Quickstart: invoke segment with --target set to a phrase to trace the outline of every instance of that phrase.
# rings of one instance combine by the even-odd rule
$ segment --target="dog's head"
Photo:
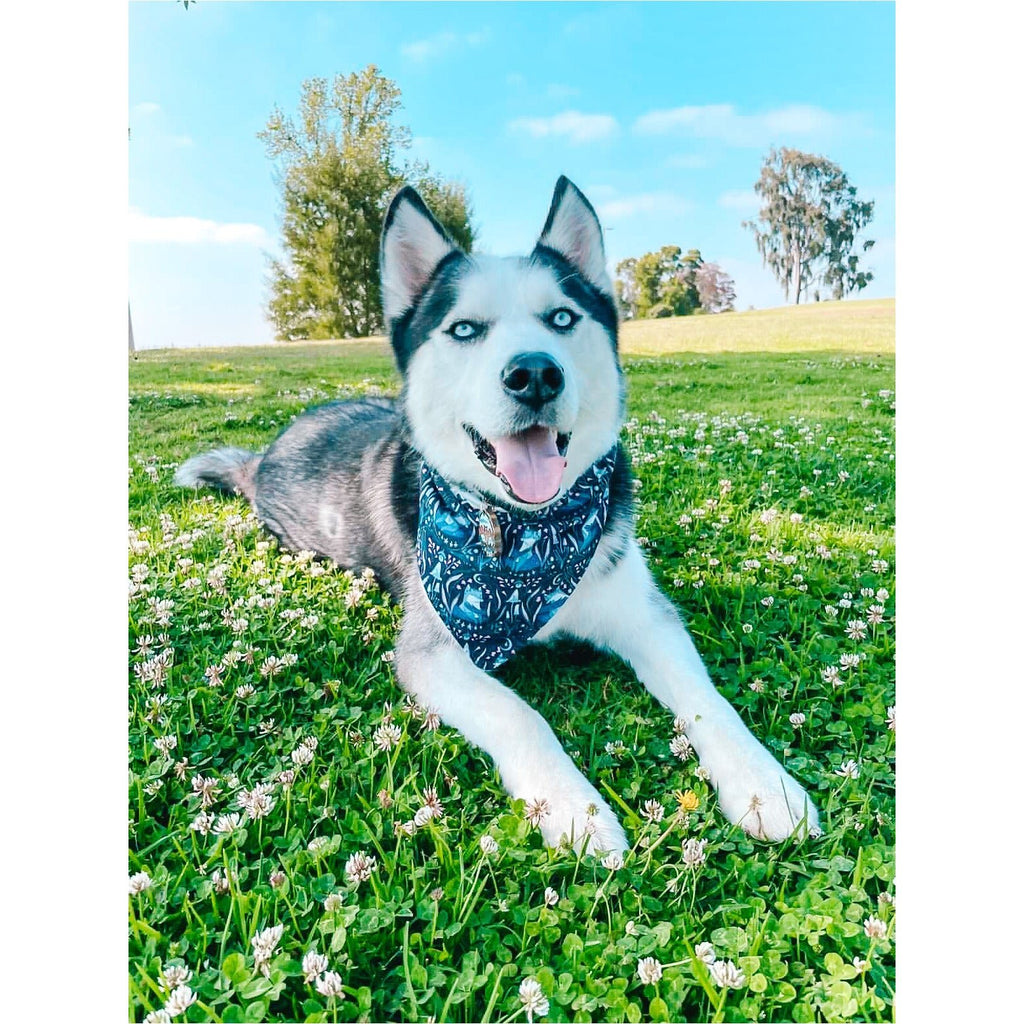
[[[381,245],[381,273],[384,314],[399,369],[404,376],[407,413],[416,449],[449,480],[519,507],[536,508],[554,501],[598,458],[614,446],[623,418],[623,390],[617,352],[617,312],[606,267],[600,224],[590,203],[566,177],[557,183],[546,222],[533,252],[526,257],[469,256],[454,244],[412,187],[403,189],[394,197],[386,218]]]

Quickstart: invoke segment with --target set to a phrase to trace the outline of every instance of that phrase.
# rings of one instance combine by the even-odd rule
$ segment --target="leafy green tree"
[[[866,286],[873,278],[871,271],[862,269],[855,244],[857,235],[872,219],[874,202],[858,200],[857,192],[839,166],[823,157],[787,148],[773,149],[763,163],[760,177],[753,188],[763,202],[757,222],[743,222],[754,234],[761,258],[783,287],[787,303],[792,295],[795,303],[809,294],[816,283],[831,289],[834,299]],[[868,251],[875,243],[869,240],[862,243],[861,253]]]
[[[399,87],[371,64],[360,71],[332,79],[313,78],[304,82],[297,116],[293,118],[275,108],[259,137],[276,165],[282,196],[282,260],[271,259],[269,315],[281,340],[361,336],[382,331],[378,246],[389,199],[402,184],[414,184],[453,238],[468,251],[475,239],[464,186],[436,177],[424,162],[405,162],[401,156],[411,143],[409,129],[394,122],[401,103]]]
[[[687,315],[696,311],[700,304],[696,283],[696,274],[703,261],[699,250],[691,249],[684,256],[679,246],[663,246],[660,250],[621,261],[616,267],[616,290],[626,318],[637,317]]]

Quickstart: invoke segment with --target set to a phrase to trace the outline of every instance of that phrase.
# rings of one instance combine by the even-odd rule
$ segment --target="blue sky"
[[[740,222],[756,213],[752,190],[764,155],[773,143],[821,153],[840,163],[863,197],[876,199],[872,260],[876,279],[862,297],[894,295],[894,6],[883,3],[202,3],[132,3],[129,20],[130,299],[138,346],[251,344],[273,340],[265,315],[267,253],[277,251],[278,205],[272,166],[256,136],[274,106],[293,112],[305,78],[346,73],[373,62],[403,90],[400,120],[413,132],[412,154],[468,186],[481,250],[510,254],[533,246],[558,175],[565,172],[587,193],[602,215],[610,264],[670,243],[697,249],[729,270],[737,282],[737,308],[779,306],[783,292],[761,265],[751,234]]]

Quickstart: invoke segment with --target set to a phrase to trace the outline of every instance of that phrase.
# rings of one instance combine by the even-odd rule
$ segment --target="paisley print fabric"
[[[454,492],[441,475],[424,462],[421,469],[417,557],[419,572],[429,600],[449,630],[479,668],[490,670],[506,661],[550,620],[575,589],[597,549],[608,516],[611,478],[617,456],[614,448],[585,471],[565,495],[550,506],[535,513],[490,506],[500,526],[502,554],[492,558],[479,533],[481,510]]]

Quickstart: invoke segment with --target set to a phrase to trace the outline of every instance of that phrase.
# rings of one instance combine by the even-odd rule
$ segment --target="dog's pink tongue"
[[[490,439],[495,452],[497,473],[505,478],[517,498],[528,503],[538,503],[550,500],[558,493],[567,461],[557,452],[555,432],[540,426],[535,426],[521,433]]]

